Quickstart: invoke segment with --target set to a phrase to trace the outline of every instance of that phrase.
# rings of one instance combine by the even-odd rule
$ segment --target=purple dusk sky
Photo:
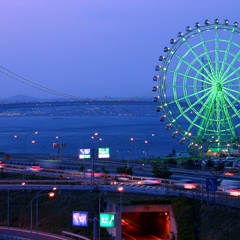
[[[232,0],[225,1],[209,0],[170,0],[166,1],[160,0],[1,0],[0,5],[0,34],[0,64],[14,72],[42,85],[60,91],[83,97],[102,97],[106,96],[117,97],[130,97],[150,92],[153,85],[152,78],[155,74],[154,68],[159,63],[158,58],[163,52],[163,48],[169,45],[169,39],[176,38],[179,31],[185,31],[186,26],[193,26],[198,20],[202,25],[206,18],[212,22],[216,18],[222,21],[227,18],[232,23],[236,21],[240,22],[240,1]]]

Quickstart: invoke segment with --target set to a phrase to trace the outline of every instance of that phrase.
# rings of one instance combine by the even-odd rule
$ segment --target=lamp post
[[[44,195],[48,194],[50,198],[51,197],[54,197],[55,193],[54,192],[39,194],[43,191],[47,189],[42,189],[44,190],[40,190],[37,194],[31,201],[31,221],[30,225],[31,233],[31,240],[32,240],[32,203],[35,198],[36,200],[36,240],[38,239],[38,197]],[[57,188],[54,187],[52,190],[56,190]]]
[[[94,136],[98,136],[98,132],[93,133],[95,134],[89,134],[85,135],[84,139],[83,140],[83,145],[85,149],[85,140],[87,136],[91,136],[91,139],[94,139]],[[83,176],[85,180],[85,157],[83,160],[83,172],[84,176]]]
[[[230,155],[230,145],[231,144],[227,143],[228,155],[229,157]]]
[[[7,240],[9,240],[9,204],[10,206],[9,201],[9,194],[10,188],[8,188],[8,196],[7,211]],[[25,182],[23,182],[22,181],[21,186],[24,186],[25,184]],[[15,184],[10,187],[13,187],[17,185],[18,184]]]
[[[105,139],[100,137],[99,139],[94,139],[91,144],[91,191],[93,190],[93,186],[94,174],[94,168],[93,170],[94,164],[94,156],[95,150],[93,145],[96,140],[97,140],[101,141]]]
[[[148,143],[149,143],[146,139],[144,142],[147,146],[147,150],[145,156],[146,154],[146,161],[148,157]]]
[[[103,190],[99,195],[99,233],[98,231],[99,235],[99,238],[98,239],[100,240],[100,219],[101,205],[101,195],[105,192],[107,191]]]
[[[26,139],[28,135],[33,134],[38,134],[38,132],[30,132],[26,134],[25,137],[24,153],[25,159],[25,163],[26,161]],[[25,168],[26,164],[24,164],[23,167],[23,180],[24,182],[25,174]],[[32,142],[32,143],[36,143],[34,142],[36,141]]]
[[[14,135],[14,138],[17,138],[15,139],[20,138],[20,152],[23,158],[23,153],[22,142],[22,138],[17,135]]]
[[[120,193],[120,217],[119,215],[120,219],[120,240],[122,240],[122,223],[121,225],[122,217],[122,192],[124,188],[123,187],[119,187],[118,190]]]
[[[154,157],[154,144],[152,144],[152,160]],[[153,137],[154,137],[154,134],[150,135]],[[154,143],[154,138],[153,141]]]
[[[136,159],[136,138],[130,138],[130,140],[135,142],[135,161]]]
[[[57,143],[58,149],[59,157],[61,160],[61,153],[62,143]],[[59,136],[56,136],[55,139],[59,139]]]

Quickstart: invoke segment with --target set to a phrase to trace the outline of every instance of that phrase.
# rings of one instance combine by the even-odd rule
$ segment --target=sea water
[[[59,155],[58,149],[53,148],[53,143],[66,143],[66,148],[61,149],[61,156],[78,156],[78,148],[93,148],[108,147],[110,150],[111,157],[122,159],[149,158],[153,156],[168,156],[174,148],[176,152],[185,151],[187,147],[187,142],[184,146],[179,144],[180,136],[176,139],[172,138],[173,129],[166,131],[165,128],[166,123],[161,123],[158,117],[108,116],[65,116],[61,117],[43,116],[10,116],[0,118],[0,152],[7,154],[13,154],[24,153],[26,146],[26,153],[31,154],[52,156]],[[94,140],[90,137],[97,131],[98,135]],[[33,133],[37,131],[37,136]],[[99,141],[100,136],[103,140]],[[129,140],[133,137],[133,141]],[[31,143],[34,139],[35,143]]]

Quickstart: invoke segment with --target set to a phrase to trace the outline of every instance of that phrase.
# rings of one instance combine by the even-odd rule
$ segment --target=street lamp
[[[122,223],[121,225],[122,217],[122,191],[125,189],[122,187],[118,187],[118,191],[120,192],[120,239],[122,240]]]
[[[135,142],[135,161],[136,159],[136,138],[130,138],[130,140]]]
[[[152,158],[154,158],[154,144],[152,144]],[[153,137],[154,137],[154,134],[150,135]],[[154,138],[153,141],[154,143]]]
[[[55,143],[57,144],[53,143],[53,148],[58,148],[59,157],[61,160],[61,150],[62,148],[66,148],[66,143],[60,142]],[[54,137],[57,139],[59,139],[59,136]]]
[[[17,138],[15,139],[20,138],[20,152],[23,157],[22,141],[22,138],[17,135],[14,135],[14,138]]]
[[[98,136],[98,132],[93,133],[95,134],[89,134],[85,135],[84,139],[83,140],[83,145],[85,149],[85,140],[87,136],[91,136],[91,139],[94,139],[94,136]],[[83,176],[85,180],[85,157],[83,160],[83,172],[84,176]]]
[[[230,155],[230,145],[231,144],[227,143],[228,155],[229,157]]]
[[[148,157],[148,143],[149,143],[146,139],[144,142],[147,146],[147,150],[145,156],[146,161]]]
[[[39,191],[35,197],[31,200],[31,221],[30,225],[31,233],[31,240],[32,240],[32,203],[35,198],[36,200],[36,240],[38,240],[38,197],[43,195],[47,195],[46,194],[50,197],[54,197],[56,195],[54,194],[56,193],[52,192],[47,193],[39,194],[43,191],[47,189],[42,189],[44,190]],[[53,188],[53,190],[55,190],[58,188]]]
[[[94,139],[91,144],[91,190],[92,192],[93,185],[94,173],[93,169],[94,163],[94,155],[95,149],[93,148],[92,147],[95,141],[97,140],[101,141],[105,139],[104,138],[100,138],[98,139]]]
[[[9,201],[9,194],[10,188],[8,188],[8,197],[7,212],[7,240],[9,239],[9,204],[10,206]],[[25,184],[25,182],[23,182],[22,181],[21,186],[24,186]],[[15,184],[10,187],[13,187],[17,185],[18,184]]]
[[[100,219],[101,205],[101,195],[105,192],[107,191],[103,190],[99,195],[99,240],[100,240]]]
[[[25,163],[26,163],[26,140],[27,136],[31,134],[35,134],[35,135],[39,133],[37,132],[30,132],[26,134],[25,137],[24,153],[25,157]],[[25,174],[25,168],[26,164],[25,164],[23,166],[24,170],[23,168],[23,180],[24,182]],[[35,141],[32,141],[32,143],[35,143]]]

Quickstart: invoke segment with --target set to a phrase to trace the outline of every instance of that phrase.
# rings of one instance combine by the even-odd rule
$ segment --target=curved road
[[[16,228],[11,227],[10,229],[9,227],[9,236],[13,236],[22,238],[26,239],[30,239],[30,230],[26,229]],[[45,232],[38,232],[38,239],[41,240],[68,240],[73,239],[64,236],[53,234]],[[0,227],[0,234],[8,235],[7,234],[7,227]],[[36,233],[37,232],[33,231],[33,239],[36,239]]]

